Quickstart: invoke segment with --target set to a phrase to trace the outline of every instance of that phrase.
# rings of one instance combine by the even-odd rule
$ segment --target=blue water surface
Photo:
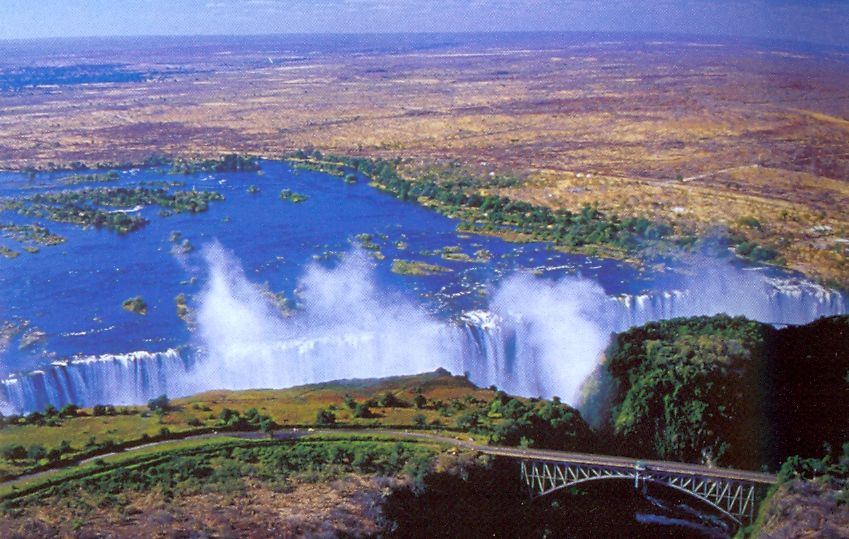
[[[209,212],[160,217],[158,207],[143,208],[139,213],[151,221],[145,228],[122,236],[114,232],[45,221],[41,223],[68,240],[61,245],[41,247],[39,253],[29,254],[10,238],[0,238],[0,244],[22,253],[15,259],[0,258],[0,321],[29,322],[29,327],[46,332],[46,340],[20,351],[15,339],[1,357],[0,375],[29,370],[53,359],[144,350],[159,351],[186,343],[191,338],[185,323],[176,315],[175,296],[184,293],[190,304],[206,282],[202,247],[216,240],[240,260],[249,279],[293,299],[298,280],[309,263],[333,265],[340,255],[357,247],[359,234],[370,234],[382,257],[371,250],[379,286],[411,298],[437,317],[451,317],[464,310],[484,307],[485,298],[478,290],[496,285],[504,276],[522,270],[552,278],[578,273],[598,281],[610,294],[639,292],[656,284],[657,278],[622,262],[562,253],[540,243],[515,244],[493,237],[456,233],[457,222],[412,202],[401,201],[368,185],[367,177],[352,185],[324,173],[293,169],[289,162],[263,161],[262,172],[236,172],[174,176],[158,168],[123,170],[117,182],[68,186],[61,181],[69,172],[40,173],[33,179],[17,173],[0,172],[0,197],[27,196],[39,192],[92,187],[137,186],[150,181],[185,182],[172,190],[194,189],[219,191],[226,200],[210,203]],[[453,272],[424,276],[399,275],[390,271],[393,258],[422,261],[449,267]],[[445,260],[437,250],[454,245],[473,258],[481,248],[491,252],[491,259],[468,262]],[[149,308],[144,317],[121,308],[123,300],[142,295]],[[305,202],[295,203],[278,198],[281,188],[308,195]],[[0,214],[2,222],[29,223],[38,221],[6,211]],[[182,240],[188,240],[194,249],[186,254],[179,253]],[[256,195],[247,192],[249,184],[261,189]],[[171,242],[173,232],[181,233],[178,242]]]

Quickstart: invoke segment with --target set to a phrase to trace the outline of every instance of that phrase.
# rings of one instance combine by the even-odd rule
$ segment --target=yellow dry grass
[[[418,164],[456,161],[484,176],[490,172],[530,174],[530,183],[508,194],[553,207],[575,207],[588,201],[622,214],[647,215],[700,230],[712,226],[736,227],[740,218],[755,217],[764,225],[761,230],[739,229],[746,235],[780,248],[790,266],[849,286],[844,243],[849,172],[849,106],[843,89],[849,86],[845,58],[829,54],[820,58],[788,56],[781,51],[657,44],[636,51],[628,46],[581,46],[552,50],[526,45],[484,51],[462,50],[353,55],[319,54],[300,64],[259,68],[245,55],[246,67],[217,69],[138,83],[74,86],[4,96],[0,125],[0,166],[15,167],[51,162],[134,160],[155,152],[199,157],[239,150],[273,157],[308,145],[335,153],[407,158]],[[820,224],[833,227],[829,236],[809,231]],[[702,177],[680,184],[679,177]]]

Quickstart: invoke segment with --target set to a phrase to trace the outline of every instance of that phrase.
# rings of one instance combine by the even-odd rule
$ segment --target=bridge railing
[[[595,464],[563,462],[554,462],[547,460],[523,459],[520,463],[520,472],[522,480],[528,488],[531,496],[542,496],[561,489],[593,481],[614,479],[625,480],[633,480],[635,488],[644,487],[648,482],[664,485],[699,499],[731,518],[736,524],[745,525],[750,523],[754,520],[756,506],[765,488],[757,482],[730,478],[721,475],[697,474],[689,471],[680,473],[658,470],[638,464],[627,466],[612,464]]]

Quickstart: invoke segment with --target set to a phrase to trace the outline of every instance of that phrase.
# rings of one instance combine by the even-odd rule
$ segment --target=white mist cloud
[[[200,297],[197,319],[203,352],[194,380],[195,389],[279,387],[345,378],[362,378],[419,373],[443,367],[457,373],[468,371],[473,381],[482,386],[494,384],[510,392],[530,396],[560,396],[572,405],[580,401],[580,387],[597,366],[612,332],[663,318],[724,313],[772,322],[807,322],[821,315],[846,311],[842,297],[810,283],[773,280],[759,272],[745,271],[723,263],[707,262],[677,290],[663,290],[641,296],[615,298],[607,295],[598,283],[584,278],[567,277],[554,281],[523,274],[513,275],[497,285],[487,312],[457,324],[437,320],[406,299],[378,287],[370,259],[358,250],[346,255],[335,268],[309,264],[298,284],[300,307],[293,316],[283,317],[268,300],[268,291],[248,281],[237,260],[216,243],[204,249],[210,279]]]
[[[639,296],[611,297],[594,281],[569,276],[556,281],[518,274],[503,280],[494,290],[488,311],[467,312],[456,323],[437,320],[404,297],[392,294],[377,285],[371,260],[360,252],[348,253],[334,269],[310,264],[298,284],[300,308],[290,317],[280,315],[267,288],[248,281],[238,261],[220,245],[213,243],[202,251],[209,275],[196,309],[198,356],[193,348],[185,353],[144,351],[86,357],[0,382],[0,410],[32,411],[51,404],[141,403],[165,391],[173,398],[212,389],[278,388],[319,381],[419,373],[443,367],[457,373],[467,370],[473,382],[483,386],[494,384],[513,394],[550,397],[557,394],[573,406],[581,400],[578,389],[594,370],[611,332],[663,318],[726,313],[776,323],[806,323],[821,316],[847,313],[846,296],[794,277],[772,278],[758,271],[748,271],[709,259],[693,266],[695,274],[673,286],[656,283],[656,291]]]
[[[220,387],[232,388],[279,387],[344,378],[364,378],[430,371],[440,366],[456,369],[457,345],[454,332],[402,298],[389,296],[376,287],[368,260],[359,252],[347,254],[336,268],[328,269],[316,264],[309,266],[299,284],[301,307],[293,317],[283,317],[271,306],[261,288],[248,281],[237,261],[218,244],[206,248],[204,255],[209,265],[209,282],[201,297],[197,317],[200,335],[205,353],[197,372],[197,383],[205,388]]]
[[[495,293],[491,306],[492,311],[513,328],[516,337],[514,358],[519,362],[515,366],[513,379],[508,384],[526,395],[560,396],[567,402],[576,402],[580,385],[592,372],[609,339],[611,320],[608,308],[613,306],[599,284],[585,279],[569,277],[553,282],[527,275],[514,275],[503,282]]]

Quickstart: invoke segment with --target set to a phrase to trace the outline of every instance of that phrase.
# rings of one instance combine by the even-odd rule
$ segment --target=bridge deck
[[[776,476],[772,474],[726,468],[721,468],[665,461],[643,460],[624,457],[557,451],[525,449],[491,446],[479,446],[475,448],[484,453],[500,456],[529,459],[550,462],[560,462],[633,469],[639,465],[644,467],[648,470],[686,475],[744,481],[761,484],[774,484],[777,480]]]
[[[550,462],[559,462],[633,469],[640,464],[649,470],[685,475],[742,481],[768,485],[776,483],[777,477],[773,474],[734,469],[664,461],[636,459],[626,457],[537,449],[529,449],[501,446],[483,445],[448,437],[422,433],[395,431],[384,431],[405,437],[430,439],[478,451],[490,455]]]

